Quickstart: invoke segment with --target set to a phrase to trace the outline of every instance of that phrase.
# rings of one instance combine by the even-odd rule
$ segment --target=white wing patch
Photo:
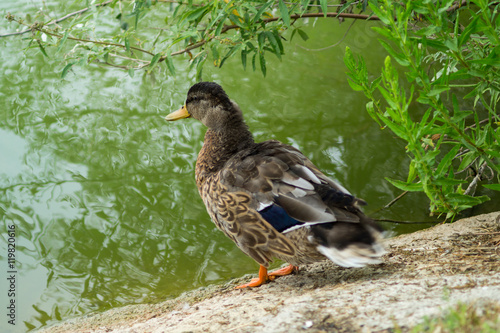
[[[282,179],[281,179],[284,183],[307,190],[314,190],[314,186],[311,183],[304,179],[299,177],[300,178],[295,178],[290,175],[291,174],[285,173],[284,174]]]
[[[297,198],[303,197],[306,196],[307,192],[299,188],[295,188],[291,193]]]
[[[282,231],[283,234],[296,230],[302,228],[308,228],[313,225],[322,224],[326,223],[324,222],[308,222],[298,225],[296,225]],[[311,235],[310,237],[312,237]],[[310,239],[309,241],[311,241]]]
[[[341,250],[334,247],[328,247],[321,245],[317,245],[317,250],[336,264],[343,267],[362,267],[368,264],[377,264],[381,262],[380,256],[381,256],[386,252],[380,244],[374,244],[369,248],[363,248],[353,244]]]
[[[307,179],[317,184],[320,184],[321,182],[317,176],[308,168],[304,166],[300,165],[296,165],[292,168],[300,172],[302,172],[307,176],[306,180]]]

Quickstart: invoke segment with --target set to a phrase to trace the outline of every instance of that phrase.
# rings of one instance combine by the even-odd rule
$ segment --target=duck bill
[[[175,121],[180,119],[187,118],[191,117],[191,116],[188,112],[185,105],[184,106],[180,108],[180,109],[169,114],[165,117],[165,120],[170,121]]]

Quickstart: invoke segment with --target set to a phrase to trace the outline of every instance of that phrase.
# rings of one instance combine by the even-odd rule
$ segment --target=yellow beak
[[[185,118],[188,118],[192,116],[188,113],[188,112],[185,105],[184,106],[180,108],[180,109],[169,114],[165,117],[165,120],[169,121],[173,121]]]

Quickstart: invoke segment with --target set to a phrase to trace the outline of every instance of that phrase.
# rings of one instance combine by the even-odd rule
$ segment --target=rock
[[[323,332],[364,332],[393,330],[396,326],[403,330],[421,322],[424,316],[433,316],[460,302],[494,302],[500,305],[500,266],[499,249],[500,213],[496,212],[461,220],[450,224],[441,224],[431,228],[386,240],[388,252],[381,265],[352,269],[341,268],[327,261],[302,267],[298,274],[278,278],[273,282],[251,290],[233,290],[235,286],[250,278],[234,280],[225,285],[212,286],[184,294],[176,299],[153,305],[134,305],[110,310],[102,313],[66,321],[40,331],[43,332],[161,332]]]

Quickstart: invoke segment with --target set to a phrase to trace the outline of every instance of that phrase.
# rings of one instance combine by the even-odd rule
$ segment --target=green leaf
[[[275,55],[281,60],[281,50],[277,40],[276,39],[275,35],[271,32],[267,31],[266,30],[265,35],[269,41],[273,49]]]
[[[175,75],[175,68],[172,60],[172,56],[169,54],[167,54],[167,56],[165,60],[166,62],[167,67],[169,71],[172,75]]]
[[[475,59],[470,61],[471,63],[478,64],[490,65],[491,66],[500,67],[500,57],[497,55],[493,57],[491,56],[495,54],[493,53],[491,54],[487,58],[481,59]]]
[[[435,174],[437,175],[441,175],[445,172],[447,171],[453,160],[460,148],[460,146],[456,145],[445,155],[439,164],[436,170]]]
[[[500,191],[500,184],[485,184],[482,186],[491,190]]]
[[[268,2],[261,6],[259,10],[254,17],[252,21],[252,23],[254,23],[259,20],[260,20],[261,15],[276,1],[268,1]]]
[[[382,10],[378,7],[379,5],[370,1],[369,3],[369,7],[382,22],[383,23],[387,25],[390,25],[393,19],[391,21],[389,14],[387,13],[382,12]],[[392,12],[390,15],[392,16]]]
[[[424,46],[431,48],[433,48],[439,51],[444,51],[442,52],[448,51],[448,49],[440,40],[428,39],[424,36],[422,39],[422,42]]]
[[[355,62],[353,54],[349,46],[346,46],[345,50],[344,59],[344,63],[349,70],[351,70],[355,68]]]
[[[477,22],[480,17],[478,14],[472,21],[463,31],[459,37],[458,42],[458,46],[460,47],[466,43],[469,39],[471,34],[475,32],[477,24]]]
[[[248,53],[246,49],[243,49],[241,52],[241,59],[242,65],[244,69],[245,71],[246,69],[247,59],[247,55]]]
[[[500,158],[500,152],[498,150],[494,149],[487,149],[489,150],[484,151],[488,154],[497,158]]]
[[[479,156],[478,153],[471,151],[461,156],[462,160],[457,172],[461,172],[463,171],[471,165],[476,159]]]
[[[417,176],[417,171],[415,165],[415,160],[411,160],[409,167],[408,175],[406,184],[412,183],[416,178]]]
[[[264,52],[260,52],[259,55],[260,64],[261,70],[265,78],[266,74],[266,63],[264,55]]]
[[[297,31],[299,35],[302,39],[302,40],[306,41],[310,38],[309,37],[306,32],[301,29],[297,29]]]
[[[258,34],[258,41],[259,49],[263,49],[265,44],[266,37],[265,32],[262,32]]]
[[[440,94],[443,92],[451,90],[449,86],[439,86],[437,85],[432,87],[431,91],[428,92],[427,96],[435,96]]]
[[[280,54],[284,54],[284,48],[282,42],[281,37],[279,33],[275,28],[274,30],[273,28],[272,33],[276,42],[277,43]]]
[[[206,57],[202,58],[200,58],[197,63],[196,68],[196,79],[198,82],[202,81],[202,76],[203,66],[206,60]]]
[[[486,196],[484,196],[474,197],[462,194],[456,193],[449,193],[445,195],[445,196],[448,202],[455,204],[457,204],[463,206],[473,207],[474,206],[490,200],[490,198]]]
[[[219,36],[221,33],[222,29],[224,25],[225,20],[227,17],[227,15],[225,15],[221,20],[217,26],[215,31],[214,34],[215,36]]]
[[[380,117],[377,117],[374,105],[374,101],[370,101],[366,103],[366,109],[368,113],[377,124],[381,127],[383,127],[383,125],[379,118]]]
[[[43,55],[48,58],[49,57],[45,50],[45,48],[43,46],[40,42],[40,41],[37,40],[38,45]]]
[[[128,37],[125,37],[124,42],[126,50],[126,51],[130,53],[131,52],[130,47],[130,43]]]
[[[446,186],[450,185],[451,186],[458,185],[466,183],[466,181],[465,180],[461,180],[449,178],[444,178],[440,179],[437,179],[433,181],[433,184],[440,186]]]
[[[372,27],[371,29],[375,31],[385,37],[389,40],[394,40],[394,38],[391,31],[386,27]]]
[[[407,132],[404,127],[392,121],[385,117],[381,117],[381,119],[396,135],[404,140],[408,141],[408,136]]]
[[[380,39],[379,40],[379,41],[381,44],[394,59],[401,65],[406,67],[410,65],[410,62],[406,59],[402,53],[398,53],[393,49],[391,45],[384,41]]]
[[[385,177],[386,180],[394,186],[404,191],[414,192],[423,190],[423,186],[422,183],[409,183],[398,180],[395,180]]]
[[[133,68],[130,68],[128,71],[129,76],[132,78],[134,77],[135,71]]]
[[[348,83],[353,90],[356,91],[364,91],[364,89],[362,85],[360,85],[352,80],[353,79],[347,79]]]
[[[449,39],[444,41],[444,45],[451,50],[455,52],[458,52],[458,41],[455,39]]]
[[[229,51],[226,54],[221,61],[220,66],[218,67],[222,67],[225,61],[229,58],[235,53],[242,47],[242,44],[238,44],[235,46],[231,47]]]
[[[188,35],[183,35],[178,37],[172,41],[170,46],[172,46],[182,41],[183,40],[196,36],[192,34],[186,34]]]
[[[447,81],[452,82],[450,81],[459,80],[467,80],[471,78],[472,77],[468,74],[467,73],[467,69],[464,68],[462,69],[457,70],[459,71],[448,73]]]
[[[60,52],[60,51],[62,48],[68,37],[69,33],[69,32],[67,29],[64,34],[59,43],[58,49],[57,49],[56,53]]]
[[[398,105],[394,100],[394,99],[391,95],[386,89],[379,85],[378,89],[386,101],[389,105],[388,112],[393,118],[399,122],[401,120],[397,113],[396,113],[398,109]]]
[[[183,20],[192,21],[199,20],[197,19],[201,20],[205,14],[209,12],[211,5],[206,5],[208,6],[201,7],[189,12],[185,14]]]
[[[148,67],[148,71],[151,71],[156,65],[161,56],[161,53],[158,53],[154,55]]]
[[[234,15],[236,14],[231,13],[230,15],[229,13],[229,19],[236,25],[241,28],[246,29],[245,25],[242,23],[245,23],[241,21],[242,19],[238,16]]]
[[[289,29],[290,27],[290,18],[287,6],[284,4],[283,0],[279,0],[279,4],[278,5],[280,13],[280,16],[284,23]]]
[[[71,62],[69,63],[64,67],[62,72],[61,74],[61,78],[64,79],[67,74],[69,70],[74,64],[74,62]]]
[[[327,0],[320,0],[321,9],[324,15],[324,17],[326,17],[328,10],[328,6],[327,8],[328,2]]]

